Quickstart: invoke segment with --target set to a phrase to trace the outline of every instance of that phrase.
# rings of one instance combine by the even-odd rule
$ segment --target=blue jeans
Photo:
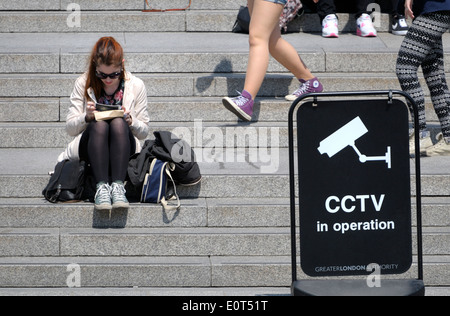
[[[264,1],[272,2],[278,4],[286,5],[287,1],[288,0],[266,0]]]

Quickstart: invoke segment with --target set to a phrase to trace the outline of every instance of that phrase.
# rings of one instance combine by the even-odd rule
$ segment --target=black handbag
[[[241,6],[235,23],[232,30],[233,33],[243,33],[248,34],[249,32],[250,18],[249,10],[247,6]]]
[[[65,160],[57,164],[48,184],[42,193],[47,201],[52,203],[63,202],[74,202],[83,200],[83,196],[85,185],[86,163],[83,161],[73,161]]]

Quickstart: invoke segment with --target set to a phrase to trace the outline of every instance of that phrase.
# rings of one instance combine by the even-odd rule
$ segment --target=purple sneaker
[[[252,100],[252,96],[245,89],[240,95],[240,96],[232,98],[226,97],[222,100],[224,106],[230,111],[237,115],[241,119],[245,121],[251,121],[252,118],[254,101]]]
[[[320,82],[317,77],[314,78],[307,81],[306,81],[302,79],[299,79],[300,83],[300,87],[293,93],[290,95],[288,95],[284,98],[288,101],[294,101],[301,96],[306,94],[308,93],[312,93],[314,92],[319,93],[323,91],[323,86]]]

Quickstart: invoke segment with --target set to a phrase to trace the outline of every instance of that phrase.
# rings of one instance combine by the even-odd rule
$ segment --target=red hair
[[[89,61],[89,65],[85,90],[85,96],[88,101],[90,98],[88,91],[89,88],[92,88],[96,97],[99,98],[103,87],[103,83],[100,79],[96,77],[96,68],[101,65],[121,67],[122,71],[120,78],[121,81],[124,77],[125,73],[125,69],[123,61],[124,59],[124,55],[122,46],[112,37],[101,37],[95,45],[92,51]]]

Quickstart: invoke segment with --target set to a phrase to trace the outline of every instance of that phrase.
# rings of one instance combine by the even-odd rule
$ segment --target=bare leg
[[[301,58],[295,48],[288,42],[281,37],[281,30],[277,27],[272,33],[269,44],[270,53],[275,59],[292,73],[296,78],[305,80],[309,80],[314,78],[314,76],[306,66],[301,59]]]
[[[283,9],[282,5],[262,0],[249,0],[248,3],[251,18],[249,42],[250,46],[249,59],[244,89],[250,93],[255,98],[261,86],[267,71],[270,53],[273,57],[290,71],[299,79],[309,80],[314,77],[301,60],[295,48],[281,37],[281,32],[278,25],[279,18]]]
[[[250,48],[249,51],[249,57],[245,83],[244,90],[248,91],[254,99],[255,98],[261,86],[268,68],[269,58],[269,43],[270,37],[273,31],[278,25],[278,21],[283,9],[282,5],[269,2],[262,0],[249,0],[248,5],[251,17],[249,41]]]
[[[296,76],[300,82],[300,87],[291,95],[286,96],[286,100],[291,101],[306,93],[323,91],[323,86],[316,77],[314,77],[304,64],[294,47],[281,37],[281,31],[279,25],[279,20],[283,9],[283,5],[263,0],[248,0],[248,5],[251,18],[249,42],[249,56],[244,88],[241,95],[233,98],[227,97],[223,98],[222,102],[225,107],[244,121],[251,121],[253,112],[254,101],[260,89],[265,77],[268,68],[270,53],[279,62]]]

